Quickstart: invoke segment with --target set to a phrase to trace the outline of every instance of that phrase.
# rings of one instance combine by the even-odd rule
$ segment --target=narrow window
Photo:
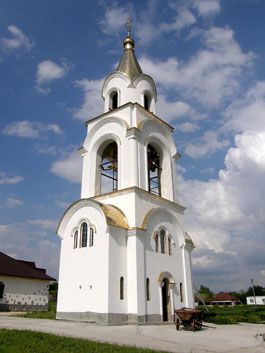
[[[180,301],[183,302],[183,285],[180,281],[179,289],[180,293]]]
[[[74,234],[74,249],[76,249],[78,245],[78,230],[76,230]]]
[[[80,242],[80,247],[87,247],[87,224],[85,221],[83,224],[82,222],[81,229],[81,236],[80,240],[81,244]]]
[[[172,242],[170,237],[168,237],[168,255],[172,255]]]
[[[3,282],[0,282],[0,299],[3,299],[4,290],[5,286]]]
[[[100,165],[101,171],[101,194],[102,194],[110,192],[115,191],[118,189],[118,155],[117,146],[116,142],[111,142],[111,143],[107,145],[103,151],[101,161],[102,159],[102,161]]]
[[[94,229],[92,228],[90,228],[89,241],[89,247],[92,247],[94,244]]]
[[[117,91],[113,91],[110,95],[110,110],[115,109],[118,107],[118,93]]]
[[[124,277],[120,277],[120,300],[124,300]]]
[[[158,252],[159,250],[159,237],[157,233],[155,236],[155,251]]]
[[[146,293],[147,301],[150,301],[150,281],[148,277],[146,280]]]
[[[150,109],[150,100],[147,94],[144,94],[144,108],[149,111]]]
[[[159,154],[156,150],[152,145],[148,145],[147,147],[148,161],[148,191],[152,193],[161,196],[161,172],[162,170],[160,166],[160,158]]]
[[[165,254],[165,231],[162,229],[160,232],[160,245],[161,253]]]

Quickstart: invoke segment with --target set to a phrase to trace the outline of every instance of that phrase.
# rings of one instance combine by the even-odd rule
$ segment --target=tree
[[[242,304],[246,304],[246,302],[247,292],[243,290],[238,291],[240,292],[231,292],[230,294],[234,295],[236,297],[240,300]]]
[[[263,288],[263,287],[259,285],[255,285],[254,288],[255,294],[256,296],[260,296],[265,295],[265,288]],[[251,287],[249,287],[246,293],[247,295],[245,296],[253,296],[253,288]]]
[[[213,294],[213,293],[208,287],[201,285],[199,290],[198,292],[198,296],[200,300],[204,300],[206,302],[210,300],[212,298]]]

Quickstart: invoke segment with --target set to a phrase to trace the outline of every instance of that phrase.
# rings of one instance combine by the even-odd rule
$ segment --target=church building
[[[172,322],[174,310],[183,307],[194,308],[190,254],[194,246],[192,240],[183,227],[183,215],[185,208],[178,201],[178,194],[176,174],[176,163],[180,156],[177,150],[172,136],[173,128],[165,121],[156,115],[156,105],[157,95],[155,83],[151,77],[143,73],[134,53],[134,41],[131,37],[129,28],[128,35],[123,43],[124,49],[121,59],[116,70],[105,78],[102,89],[102,96],[104,103],[104,113],[86,122],[87,136],[80,151],[83,161],[81,197],[66,210],[58,225],[57,232],[61,241],[57,319],[87,321],[108,325],[159,323],[165,321]]]

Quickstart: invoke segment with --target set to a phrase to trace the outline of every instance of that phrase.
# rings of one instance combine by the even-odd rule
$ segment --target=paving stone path
[[[114,343],[124,345],[130,345],[178,353],[265,353],[265,325],[250,324],[228,325],[223,325],[217,326],[208,324],[216,328],[205,328],[200,331],[195,332],[182,330],[177,332],[174,325],[128,326],[103,326],[87,323],[61,321],[53,320],[31,319],[18,317],[6,316],[2,314],[0,317],[0,328],[21,329],[51,333],[58,335],[75,337],[104,342]]]

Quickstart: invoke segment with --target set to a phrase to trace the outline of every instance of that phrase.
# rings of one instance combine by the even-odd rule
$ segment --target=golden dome
[[[127,36],[123,42],[124,50],[122,57],[116,70],[116,71],[120,72],[124,74],[132,81],[139,75],[143,73],[134,53],[134,48],[135,44],[133,39],[129,36]]]

